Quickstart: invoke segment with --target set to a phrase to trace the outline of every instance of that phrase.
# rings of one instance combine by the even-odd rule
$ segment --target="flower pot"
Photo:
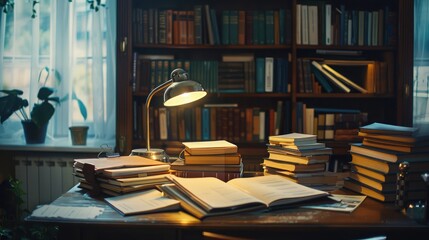
[[[47,123],[40,127],[36,125],[33,121],[29,120],[31,121],[22,121],[23,128],[26,142],[28,144],[37,144],[44,143],[45,141],[47,130],[48,123]]]
[[[90,127],[86,126],[71,126],[73,127],[69,127],[69,128],[71,135],[72,145],[86,145],[87,136],[88,128]]]

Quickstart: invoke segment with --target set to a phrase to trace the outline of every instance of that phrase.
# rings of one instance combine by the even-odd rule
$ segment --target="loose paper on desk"
[[[40,207],[33,211],[32,216],[35,217],[61,218],[70,219],[94,219],[103,212],[103,208],[95,207],[68,207],[52,205],[44,205]]]
[[[350,195],[332,194],[332,195],[328,197],[330,198],[336,201],[337,202],[329,203],[325,203],[310,205],[302,206],[302,208],[318,209],[323,210],[339,211],[344,212],[352,212],[365,200],[366,196],[362,195]]]

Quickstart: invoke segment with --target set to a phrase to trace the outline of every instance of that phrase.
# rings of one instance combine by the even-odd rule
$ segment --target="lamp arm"
[[[167,81],[156,87],[151,91],[147,97],[145,105],[146,125],[146,146],[148,153],[150,150],[150,135],[149,112],[149,108],[152,97],[157,93],[163,90],[173,83],[173,79],[171,79]]]

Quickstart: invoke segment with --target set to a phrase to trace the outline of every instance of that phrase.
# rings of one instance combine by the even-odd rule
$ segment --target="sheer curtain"
[[[48,135],[48,140],[54,141],[59,138],[67,138],[69,134],[68,127],[74,125],[89,125],[89,137],[101,140],[113,140],[115,136],[116,114],[115,110],[116,106],[116,58],[115,53],[116,31],[116,0],[104,0],[105,7],[99,7],[97,11],[91,9],[86,0],[42,0],[35,5],[36,17],[31,19],[33,7],[31,1],[15,1],[14,10],[7,13],[1,13],[0,24],[0,89],[20,89],[24,91],[24,98],[28,99],[30,103],[27,112],[32,108],[39,86],[37,79],[40,69],[46,66],[52,70],[48,84],[57,90],[55,94],[64,100],[56,107],[56,111],[49,124]],[[19,117],[13,116],[0,126],[0,138],[7,139],[24,139]],[[86,106],[88,113],[87,120],[82,117],[77,102],[72,96],[79,98]]]
[[[429,32],[428,28],[429,24],[429,1],[423,0],[414,0],[414,54],[413,99],[413,126],[418,127],[422,133],[429,134],[429,57]]]

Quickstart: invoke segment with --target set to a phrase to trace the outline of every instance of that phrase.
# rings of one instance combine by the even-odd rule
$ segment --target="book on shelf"
[[[122,215],[125,216],[150,213],[170,211],[176,211],[180,210],[180,201],[163,196],[162,192],[156,189],[151,189],[149,190],[141,191],[120,196],[108,197],[104,199],[105,201]]]
[[[185,146],[185,150],[191,155],[209,155],[224,154],[228,154],[237,153],[238,149],[237,145],[225,140],[213,140],[211,141],[203,141],[187,142],[183,142],[181,143]]]
[[[394,173],[398,173],[399,169],[398,163],[394,162],[389,162],[382,159],[379,159],[364,155],[358,154],[351,152],[352,159],[350,164],[353,164],[374,170],[387,174]],[[419,159],[414,161],[408,160],[406,161],[410,163],[410,165],[408,172],[420,172],[429,170],[429,159]]]
[[[329,72],[333,74],[336,78],[341,80],[342,81],[347,85],[358,91],[362,93],[368,93],[368,91],[359,85],[354,82],[350,79],[340,73],[328,65],[326,64],[322,64],[323,69],[325,69]]]
[[[293,163],[300,164],[307,164],[320,163],[325,163],[329,161],[330,156],[329,154],[319,155],[301,156],[297,156],[289,154],[281,153],[277,152],[274,150],[268,150],[268,159]]]
[[[422,160],[427,159],[428,152],[418,152],[412,153],[402,152],[384,149],[367,146],[360,143],[352,143],[350,146],[350,152],[363,155],[390,162],[395,163],[402,161],[411,161]]]
[[[210,216],[230,214],[260,209],[269,209],[283,207],[293,204],[301,203],[308,200],[317,199],[328,196],[327,192],[314,189],[290,181],[280,176],[272,175],[274,176],[262,176],[246,178],[236,178],[226,182],[220,180],[215,178],[181,178],[170,175],[170,180],[175,184],[165,184],[160,187],[167,195],[177,200],[181,201],[181,206],[191,214],[198,218],[204,218]]]
[[[236,153],[220,154],[197,155],[193,155],[186,151],[184,151],[184,160],[186,165],[191,165],[196,164],[200,165],[203,164],[223,164],[227,165],[230,164],[235,165],[239,165],[241,162],[241,154],[237,152]]]
[[[264,158],[263,162],[263,166],[268,167],[269,167],[281,170],[285,170],[293,172],[310,172],[325,171],[326,167],[326,163],[320,163],[304,164],[300,164],[290,163],[283,161],[272,160],[270,159]]]
[[[344,84],[327,71],[321,66],[321,64],[316,61],[312,61],[312,65],[318,70],[325,76],[326,76],[329,81],[335,86],[342,91],[348,93],[352,90]]]

